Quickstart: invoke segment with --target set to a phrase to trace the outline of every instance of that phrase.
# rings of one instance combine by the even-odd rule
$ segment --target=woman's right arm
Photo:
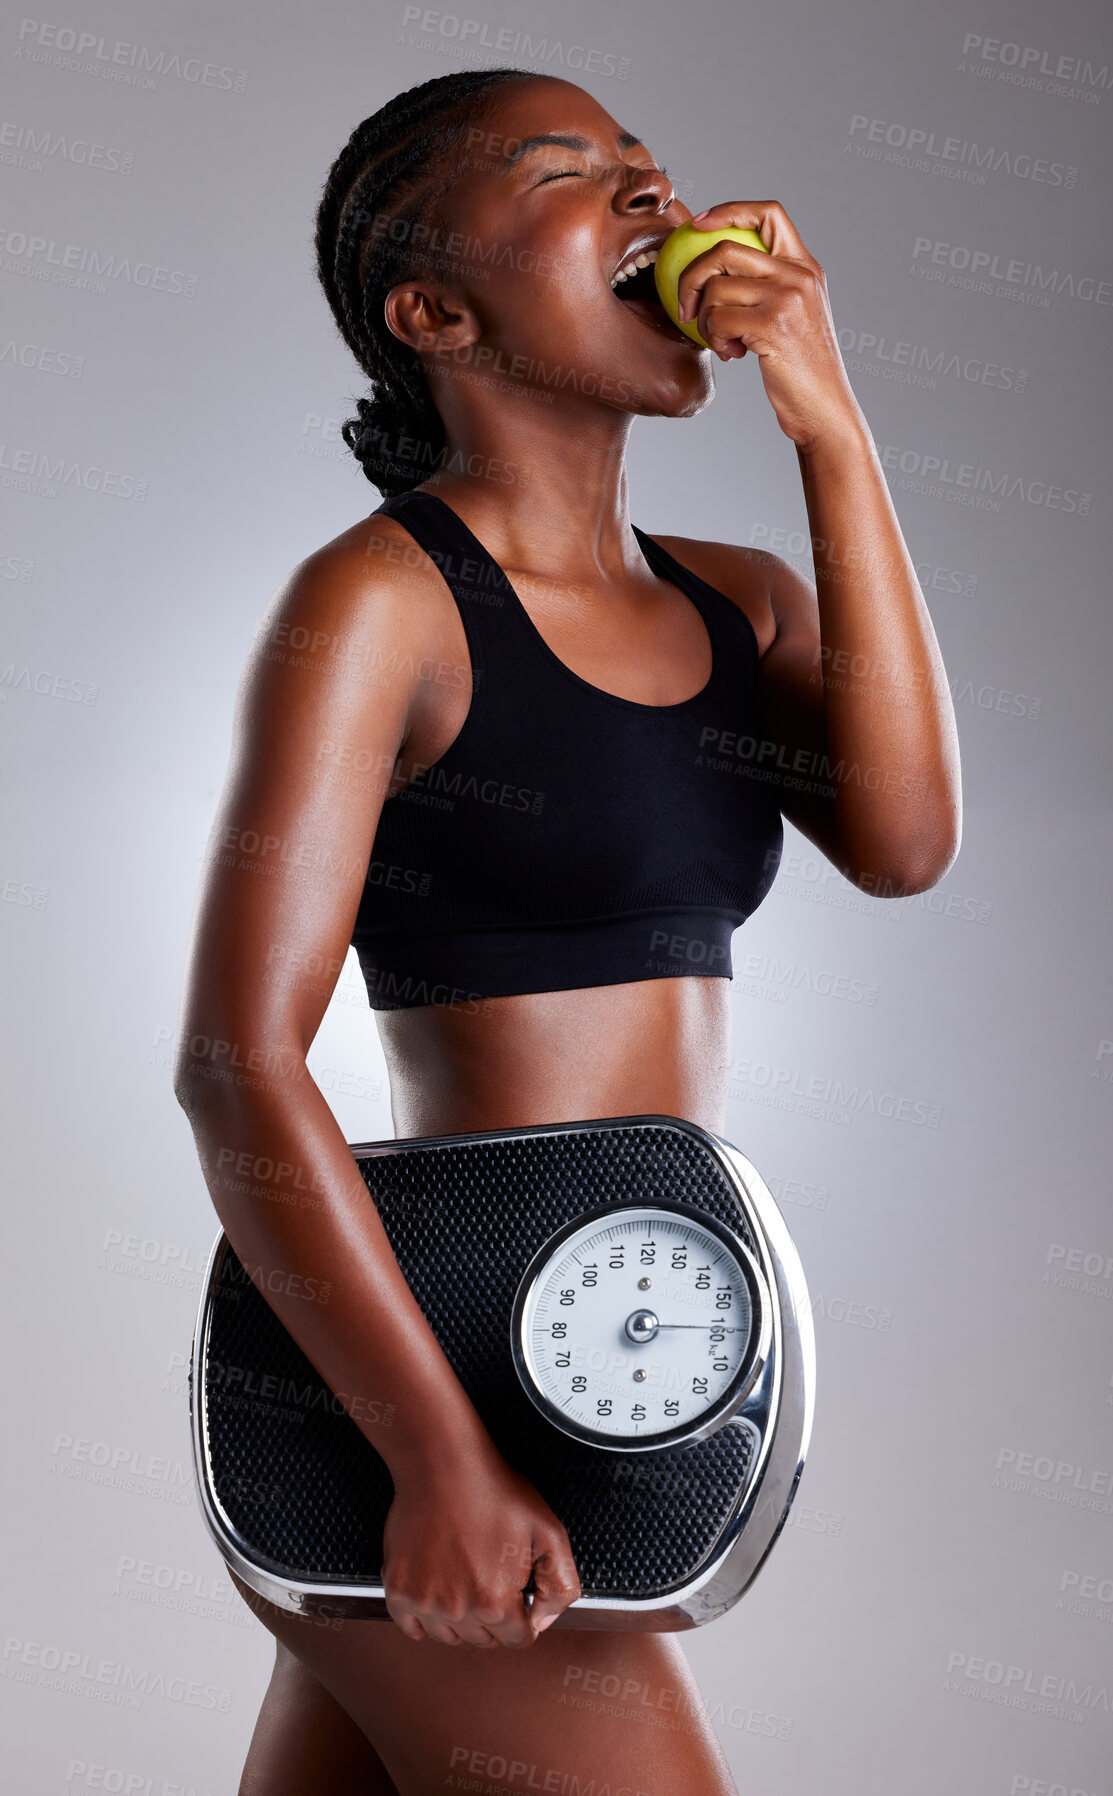
[[[410,1638],[525,1645],[580,1593],[566,1532],[540,1496],[499,1454],[411,1292],[340,1127],[305,1062],[346,956],[383,802],[420,693],[420,676],[441,595],[424,571],[389,553],[402,531],[377,519],[367,545],[350,533],[302,562],[275,596],[260,625],[239,687],[229,770],[216,817],[196,908],[179,1028],[174,1090],[189,1119],[211,1199],[233,1249],[280,1320],[387,1464],[397,1493],[387,1521],[384,1579],[390,1615]],[[530,1612],[521,1594],[532,1567],[539,1593]]]

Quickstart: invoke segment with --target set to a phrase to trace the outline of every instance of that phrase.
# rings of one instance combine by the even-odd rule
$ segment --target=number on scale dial
[[[764,1279],[750,1252],[731,1231],[680,1206],[657,1205],[608,1211],[564,1226],[535,1257],[522,1280],[512,1318],[512,1341],[518,1374],[535,1405],[565,1432],[595,1444],[630,1450],[700,1438],[735,1413],[768,1356],[771,1328]]]

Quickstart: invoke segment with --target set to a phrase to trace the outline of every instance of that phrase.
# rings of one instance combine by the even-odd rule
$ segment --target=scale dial
[[[582,1441],[619,1452],[679,1445],[707,1436],[739,1410],[771,1351],[771,1308],[764,1276],[741,1237],[702,1211],[680,1203],[604,1208],[573,1219],[545,1242],[523,1274],[511,1316],[511,1343],[517,1373],[531,1401],[557,1428]]]

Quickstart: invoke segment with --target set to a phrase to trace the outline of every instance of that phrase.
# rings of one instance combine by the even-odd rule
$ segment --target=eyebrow
[[[504,158],[504,169],[508,169],[516,163],[529,151],[538,146],[554,144],[586,153],[593,147],[590,140],[578,134],[570,133],[550,133],[532,136],[521,141],[515,150]],[[639,146],[644,147],[640,138],[626,131],[616,133],[616,146],[620,151]]]

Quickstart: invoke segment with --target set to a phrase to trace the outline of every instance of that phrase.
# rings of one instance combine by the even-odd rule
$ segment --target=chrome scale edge
[[[758,1448],[744,1489],[707,1562],[682,1589],[654,1599],[583,1596],[558,1617],[553,1628],[639,1632],[682,1632],[719,1618],[738,1602],[754,1582],[784,1526],[804,1468],[814,1415],[815,1343],[810,1301],[802,1264],[777,1203],[755,1167],[732,1142],[686,1119],[657,1112],[544,1125],[350,1144],[353,1156],[389,1156],[415,1147],[440,1146],[653,1124],[688,1133],[709,1149],[722,1168],[739,1207],[753,1230],[763,1273],[772,1294],[773,1350],[756,1384],[736,1415],[722,1425],[748,1429]],[[216,1266],[227,1237],[220,1231],[210,1253],[203,1282],[189,1370],[191,1442],[202,1519],[225,1562],[253,1592],[285,1612],[357,1619],[389,1619],[383,1584],[371,1581],[356,1584],[303,1582],[267,1570],[249,1555],[215,1495],[201,1396]],[[789,1315],[795,1323],[786,1336],[782,1317]],[[754,1423],[757,1414],[767,1415],[763,1432]]]

